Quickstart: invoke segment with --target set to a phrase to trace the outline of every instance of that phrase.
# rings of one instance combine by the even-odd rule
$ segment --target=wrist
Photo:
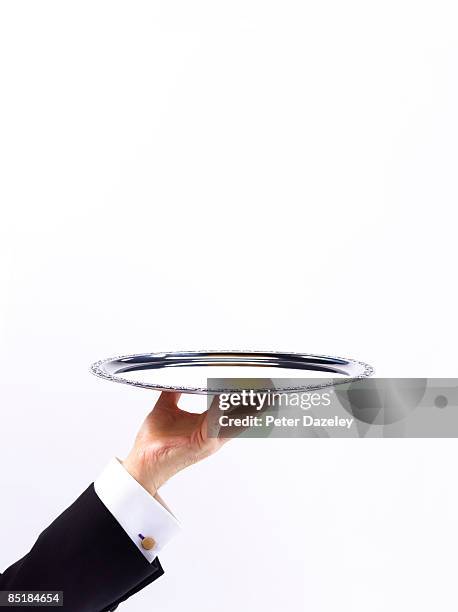
[[[160,484],[163,484],[157,476],[152,466],[146,464],[145,460],[141,457],[137,456],[136,454],[130,453],[125,460],[122,461],[122,465],[131,476],[153,497],[157,494]]]

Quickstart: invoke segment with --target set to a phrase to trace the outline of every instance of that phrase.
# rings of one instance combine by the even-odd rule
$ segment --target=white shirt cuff
[[[174,516],[130,475],[118,459],[113,459],[107,466],[95,482],[94,487],[99,498],[149,562],[153,561],[163,547],[181,530],[179,524]]]

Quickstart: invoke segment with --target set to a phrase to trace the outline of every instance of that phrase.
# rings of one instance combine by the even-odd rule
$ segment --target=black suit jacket
[[[164,573],[157,557],[152,563],[147,560],[98,497],[92,485],[40,535],[30,552],[0,575],[0,590],[26,591],[63,591],[63,607],[57,609],[71,612],[98,612],[115,610],[117,605],[159,577]]]

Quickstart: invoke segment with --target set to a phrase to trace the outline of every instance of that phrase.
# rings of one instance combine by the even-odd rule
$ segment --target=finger
[[[204,413],[206,419],[207,431],[207,438],[220,438],[220,428],[219,418],[221,414],[220,405],[220,395],[216,395],[212,398],[210,406]],[[207,404],[208,406],[208,399]]]
[[[216,438],[221,445],[242,434],[248,427],[225,425],[223,427],[220,417],[229,415],[234,416],[245,416],[255,410],[254,408],[235,408],[233,407],[228,410],[222,410],[220,401],[221,397],[219,394],[213,397],[210,407],[206,412],[207,422],[207,430],[209,438]]]
[[[178,408],[178,402],[181,396],[181,392],[173,391],[163,391],[157,400],[156,405],[161,405],[161,407],[169,408],[172,407]]]

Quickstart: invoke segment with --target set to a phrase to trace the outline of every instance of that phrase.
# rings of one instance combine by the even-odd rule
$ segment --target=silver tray
[[[319,355],[297,353],[249,351],[192,351],[164,352],[136,354],[104,359],[92,364],[91,370],[94,375],[115,382],[157,391],[176,391],[184,393],[211,395],[226,392],[235,392],[234,388],[217,388],[167,385],[160,383],[133,380],[120,376],[124,373],[145,370],[197,366],[234,366],[269,367],[335,374],[343,377],[317,385],[315,379],[314,384],[306,383],[300,378],[300,385],[294,384],[294,379],[289,379],[290,384],[280,389],[285,392],[297,392],[328,385],[347,382],[352,379],[364,378],[372,375],[374,371],[369,364],[351,359]]]

